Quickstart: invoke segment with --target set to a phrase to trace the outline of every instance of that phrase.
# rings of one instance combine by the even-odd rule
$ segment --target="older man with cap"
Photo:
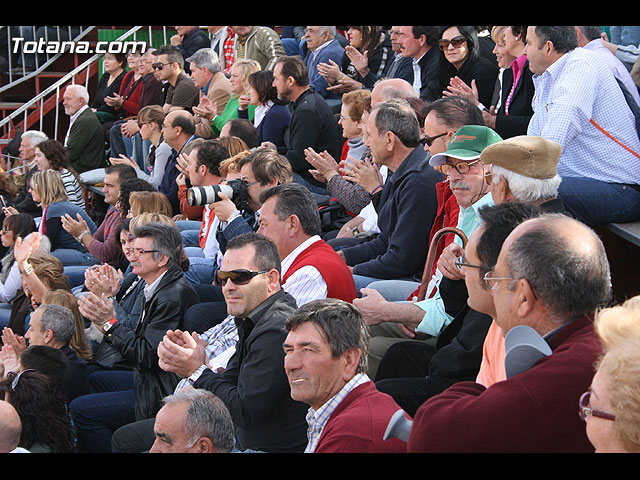
[[[436,281],[438,288],[435,294],[420,302],[387,302],[377,290],[365,288],[361,290],[363,298],[354,300],[354,304],[359,308],[368,323],[372,328],[372,336],[370,348],[370,375],[375,375],[374,370],[390,344],[404,340],[413,339],[424,341],[438,334],[466,304],[465,292],[456,290],[451,297],[453,302],[446,305],[440,293],[442,277]],[[493,199],[489,194],[491,187],[486,178],[488,168],[480,161],[481,152],[490,145],[502,140],[498,134],[486,126],[467,125],[460,128],[450,140],[446,151],[432,156],[428,163],[446,175],[460,208],[457,227],[469,236],[479,224],[478,210],[485,205],[493,205]],[[459,238],[454,242],[461,242]]]
[[[558,143],[538,136],[516,136],[494,144],[483,151],[481,157],[482,164],[491,165],[491,191],[493,199],[496,204],[511,201],[534,203],[541,206],[545,211],[565,212],[563,201],[558,196],[558,187],[562,179],[556,171],[562,148]]]
[[[532,203],[538,205],[547,213],[561,213],[569,215],[557,193],[561,179],[557,173],[557,166],[562,148],[558,143],[538,136],[516,136],[493,145],[484,150],[481,156],[481,161],[491,167],[492,195],[495,203],[515,202]],[[482,362],[476,381],[486,387],[506,378],[505,361],[505,343],[504,334],[495,321],[491,325],[484,341]]]

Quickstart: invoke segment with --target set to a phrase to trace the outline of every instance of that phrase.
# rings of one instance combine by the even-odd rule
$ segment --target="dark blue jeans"
[[[622,223],[640,220],[640,192],[626,185],[611,183],[607,183],[592,179],[580,177],[564,177],[559,187],[559,195],[565,204],[565,208],[579,220],[590,226],[605,225],[609,223]]]
[[[112,370],[94,372],[89,378],[90,388],[93,393],[76,398],[70,404],[71,413],[78,433],[79,449],[81,453],[111,453],[111,438],[114,432],[122,426],[135,421],[135,410],[133,390],[133,373],[129,371]]]

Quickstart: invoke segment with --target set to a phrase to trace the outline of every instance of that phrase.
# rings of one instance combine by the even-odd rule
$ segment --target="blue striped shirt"
[[[563,148],[558,167],[558,175],[565,177],[586,177],[609,183],[640,184],[640,172],[638,168],[638,158],[603,133],[590,123],[591,118],[619,141],[635,152],[640,153],[640,140],[635,129],[634,117],[615,78],[610,69],[594,52],[581,48],[577,48],[563,55],[540,75],[534,75],[535,93],[532,103],[534,113],[528,128],[528,135],[539,136],[559,143]]]

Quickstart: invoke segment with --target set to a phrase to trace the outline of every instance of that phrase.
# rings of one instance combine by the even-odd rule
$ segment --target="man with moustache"
[[[363,298],[354,300],[354,304],[361,310],[368,324],[372,327],[372,339],[382,337],[378,347],[370,352],[370,365],[377,366],[376,357],[381,359],[390,343],[394,343],[400,339],[406,340],[412,338],[423,341],[436,336],[446,327],[466,304],[466,293],[462,291],[453,291],[449,302],[444,303],[440,286],[435,294],[419,302],[398,302],[386,301],[378,291],[367,288],[361,290]],[[460,208],[457,225],[468,237],[479,224],[478,210],[485,205],[493,205],[493,200],[489,192],[491,188],[485,177],[489,170],[480,160],[481,152],[488,146],[501,140],[495,132],[487,127],[478,125],[467,125],[462,127],[451,137],[446,151],[431,156],[429,162],[432,167],[438,168],[447,175],[451,190]],[[455,242],[462,242],[457,237]],[[451,288],[459,288],[453,284]]]

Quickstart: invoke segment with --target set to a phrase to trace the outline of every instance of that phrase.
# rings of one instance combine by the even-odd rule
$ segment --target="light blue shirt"
[[[565,177],[586,177],[609,183],[640,184],[640,173],[637,167],[638,158],[590,123],[591,118],[619,141],[634,151],[640,153],[640,140],[635,130],[635,119],[612,72],[596,53],[582,48],[577,48],[563,55],[540,75],[534,75],[535,92],[532,104],[534,112],[528,127],[528,135],[540,136],[558,143],[563,147],[558,166],[558,175]]]
[[[417,332],[424,333],[432,336],[436,336],[454,319],[450,315],[446,313],[444,304],[439,290],[431,297],[414,304],[425,311],[425,315],[416,329]],[[481,222],[478,212],[483,206],[494,206],[492,194],[487,192],[483,197],[468,208],[460,208],[457,227],[464,232],[468,238]],[[461,239],[456,235],[454,242],[462,246]]]

